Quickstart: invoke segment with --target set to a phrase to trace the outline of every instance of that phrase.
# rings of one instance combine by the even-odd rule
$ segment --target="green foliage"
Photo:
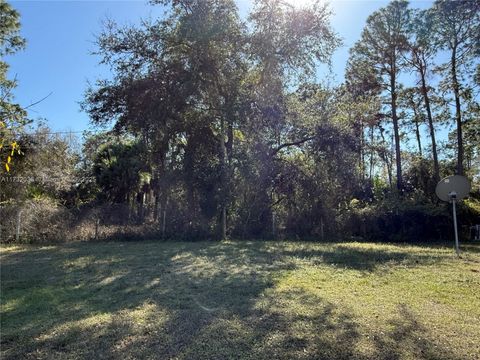
[[[432,224],[443,215],[435,213],[433,190],[440,171],[435,141],[432,136],[433,163],[424,157],[430,154],[420,142],[421,127],[426,118],[434,135],[434,121],[449,121],[442,113],[446,103],[427,83],[403,91],[399,79],[401,72],[413,69],[425,79],[431,70],[439,39],[429,12],[412,11],[406,1],[394,1],[369,16],[360,41],[351,49],[345,84],[332,88],[310,81],[318,62],[326,62],[341,42],[328,21],[330,12],[327,6],[316,3],[300,9],[276,0],[256,1],[244,25],[240,21],[237,8],[232,1],[203,0],[153,1],[168,7],[166,19],[143,22],[139,27],[122,27],[110,22],[97,39],[98,53],[113,70],[113,80],[101,81],[87,91],[83,106],[97,126],[113,123],[115,133],[143,143],[142,155],[118,152],[126,165],[103,169],[104,178],[97,177],[97,183],[105,194],[119,193],[105,200],[147,209],[147,218],[158,224],[163,236],[190,238],[208,238],[214,235],[242,237],[310,236],[325,238],[346,227],[355,234],[360,230],[349,227],[349,216],[371,219],[373,238],[386,240],[407,237],[422,227],[416,216]],[[399,147],[405,138],[407,118],[411,121],[417,137],[419,152],[413,156]],[[150,186],[140,189],[138,175],[141,171],[150,174]],[[438,109],[425,116],[426,97]],[[118,185],[119,174],[124,172],[127,185]],[[396,182],[403,195],[399,197],[393,191]],[[131,198],[141,198],[140,205],[133,205]],[[393,132],[395,146],[393,154],[390,141]],[[437,234],[425,229],[427,238]],[[131,178],[127,169],[136,169]],[[405,225],[395,224],[399,218]]]
[[[110,22],[98,39],[98,53],[115,73],[114,80],[99,82],[87,91],[83,107],[90,115],[95,124],[104,125],[113,121],[115,131],[129,134],[143,141],[146,147],[143,160],[152,178],[153,219],[162,223],[166,217],[169,231],[175,229],[205,236],[219,229],[221,239],[226,236],[226,214],[237,222],[229,226],[234,232],[252,219],[262,230],[255,235],[266,234],[265,225],[270,221],[275,197],[281,197],[275,182],[281,175],[283,152],[290,147],[300,146],[313,139],[318,119],[302,110],[298,103],[287,106],[290,80],[300,80],[294,73],[312,74],[316,61],[326,62],[340,41],[328,24],[329,9],[319,4],[300,10],[278,1],[265,0],[257,3],[249,17],[250,28],[241,23],[234,1],[198,1],[153,1],[170,6],[167,19],[144,23],[141,27],[121,28]],[[111,179],[107,176],[103,180],[97,177],[106,193],[112,192],[105,188]],[[241,188],[246,195],[241,201],[232,188]],[[256,184],[261,184],[264,189],[258,198]],[[111,186],[123,193],[127,187]],[[255,215],[251,216],[251,204],[255,204]],[[128,201],[117,195],[115,201]]]
[[[317,64],[328,62],[341,41],[329,24],[330,9],[318,1],[300,8],[279,0],[257,0],[243,22],[233,0],[155,0],[151,3],[165,6],[165,16],[125,27],[108,21],[96,40],[97,54],[113,75],[88,87],[82,106],[99,132],[86,134],[81,155],[66,138],[50,136],[46,127],[40,127],[34,136],[19,137],[26,151],[13,160],[18,175],[30,174],[34,179],[17,187],[7,183],[1,201],[50,198],[80,214],[90,211],[96,226],[136,227],[148,229],[140,233],[165,238],[199,239],[236,237],[253,238],[305,237],[325,240],[343,234],[386,241],[397,240],[434,239],[445,235],[451,218],[446,205],[439,205],[433,192],[439,177],[454,172],[453,155],[464,158],[466,175],[478,183],[479,155],[479,109],[470,61],[477,52],[478,5],[473,2],[436,1],[430,10],[418,11],[410,8],[407,1],[393,1],[369,15],[359,41],[351,49],[344,83],[334,87],[316,79]],[[1,126],[2,142],[18,139],[26,114],[16,111],[9,94],[15,83],[3,78],[3,111],[17,113]],[[2,54],[11,53],[24,46],[19,34],[18,14],[2,1],[3,27]],[[452,124],[451,103],[445,90],[455,89],[457,131],[451,132],[452,141],[438,149],[434,135],[438,124],[448,126]],[[448,49],[453,56],[448,63],[436,68],[439,52]],[[458,211],[465,211],[466,225],[471,223],[476,210],[470,203]],[[406,87],[401,82],[405,73],[413,73],[419,81]],[[442,77],[438,86],[431,74],[435,68]],[[449,43],[452,34],[459,36],[456,50]],[[430,140],[421,135],[427,122]],[[410,150],[411,141],[416,140],[415,152]],[[2,156],[12,150],[5,145]]]
[[[63,204],[67,202],[67,195],[75,184],[76,168],[80,156],[76,153],[74,144],[75,140],[73,136],[61,136],[51,133],[51,129],[41,121],[33,132],[21,134],[17,141],[21,144],[21,153],[16,155],[15,164],[10,173],[3,175],[1,185],[0,202],[11,203],[20,203],[28,199],[46,197]]]
[[[142,172],[148,170],[146,167],[141,155],[145,150],[144,145],[140,143],[126,142],[104,143],[98,150],[94,160],[93,170],[97,183],[103,191],[98,194],[115,203],[129,202],[141,187],[145,185],[142,176]]]
[[[4,56],[13,54],[22,49],[25,45],[25,41],[19,34],[20,28],[19,13],[14,9],[5,0],[0,0],[0,159],[1,163],[0,175],[9,172],[12,165],[12,160],[18,152],[18,142],[18,133],[22,132],[23,128],[27,123],[25,110],[18,104],[13,102],[13,96],[12,91],[17,85],[16,79],[7,79],[8,64],[4,60]]]
[[[475,213],[480,214],[480,200],[475,198],[469,198],[468,200],[467,198],[464,202],[465,207],[470,209],[471,211]]]
[[[422,190],[411,190],[403,197],[387,195],[377,201],[368,203],[353,199],[350,203],[341,213],[337,220],[343,235],[348,234],[354,237],[359,237],[367,240],[413,242],[428,240],[432,241],[447,240],[452,238],[453,230],[452,205],[431,200],[432,196],[430,192],[424,194]],[[479,202],[474,193],[471,198],[460,203],[457,210],[459,222],[460,235],[462,240],[469,240],[470,234],[470,227],[477,224],[480,217]]]
[[[396,180],[397,189],[403,192],[402,168],[400,138],[397,109],[398,105],[397,101],[399,87],[398,76],[404,64],[402,56],[408,50],[408,37],[411,14],[407,1],[400,1],[394,0],[385,7],[380,9],[369,16],[362,32],[362,37],[351,50],[350,70],[347,74],[355,74],[352,82],[366,86],[371,91],[384,90],[386,98],[385,103],[389,103],[388,118],[392,120],[395,148]],[[356,68],[362,67],[358,73],[367,76],[366,80],[358,77]]]
[[[452,227],[451,218],[446,206],[442,204],[438,205],[425,200],[421,200],[422,195],[417,192],[406,198],[400,198],[390,195],[381,200],[371,204],[358,202],[350,204],[341,214],[338,221],[341,225],[342,234],[348,234],[352,236],[375,241],[391,241],[414,242],[425,240],[446,240],[445,234],[449,234]]]
[[[469,92],[462,79],[462,74],[467,74],[473,70],[472,67],[476,62],[471,60],[477,59],[480,28],[480,5],[474,1],[456,1],[436,0],[429,14],[434,19],[435,29],[437,34],[436,47],[449,51],[448,61],[438,67],[438,71],[445,74],[440,86],[453,94],[455,102],[455,116],[457,136],[456,142],[457,150],[457,173],[463,175],[464,173],[465,159],[462,129],[464,118],[462,103],[462,93]]]

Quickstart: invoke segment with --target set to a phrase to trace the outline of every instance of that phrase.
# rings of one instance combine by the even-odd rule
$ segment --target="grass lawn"
[[[76,359],[126,359],[130,358],[193,359],[480,359],[480,245],[464,248],[463,259],[456,259],[452,248],[427,246],[386,245],[366,243],[230,242],[167,243],[154,242],[106,243],[84,243],[39,247],[23,246],[1,247],[1,358]]]

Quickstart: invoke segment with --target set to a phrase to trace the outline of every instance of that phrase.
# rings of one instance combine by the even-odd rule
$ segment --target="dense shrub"
[[[419,194],[415,196],[402,198],[396,197],[390,197],[374,203],[365,203],[353,200],[337,219],[337,222],[341,231],[340,233],[375,241],[405,241],[409,242],[452,239],[453,233],[452,205],[440,201],[434,202],[428,201]],[[480,221],[480,202],[473,197],[459,204],[457,211],[460,235],[464,239],[468,239],[469,228]]]

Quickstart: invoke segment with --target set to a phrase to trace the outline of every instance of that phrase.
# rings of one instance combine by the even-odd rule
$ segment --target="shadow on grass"
[[[288,291],[278,297],[270,292],[283,272],[295,269],[298,260],[304,258],[359,270],[373,270],[378,264],[390,262],[429,263],[432,257],[398,252],[369,251],[347,247],[333,248],[329,250],[291,250],[284,246],[275,251],[266,243],[110,243],[106,244],[76,244],[55,248],[33,249],[20,253],[3,255],[1,263],[2,291],[2,358],[34,357],[39,358],[150,358],[209,359],[254,358],[354,359],[371,358],[357,354],[354,346],[361,338],[358,323],[348,311],[317,296],[296,291]],[[401,308],[399,322],[391,324],[394,329],[391,334],[376,338],[373,359],[401,359],[405,341],[419,350],[418,359],[454,359],[443,349],[433,347],[421,336],[421,344],[417,344],[422,326],[415,322],[407,308]],[[298,312],[291,308],[296,304],[303,305]]]
[[[416,359],[447,360],[454,360],[463,358],[454,354],[449,350],[443,347],[440,348],[430,340],[425,338],[425,334],[428,334],[428,328],[417,320],[418,317],[404,304],[399,304],[398,309],[397,318],[388,322],[393,329],[385,335],[376,338],[375,344],[377,357],[381,359],[390,359],[394,360],[408,358],[412,357]]]
[[[480,241],[476,241],[478,242],[473,242],[463,243],[460,245],[460,249],[464,251],[466,251],[474,253],[480,253]]]
[[[340,268],[364,271],[374,271],[378,268],[385,265],[419,266],[430,265],[439,261],[451,258],[451,253],[439,254],[428,251],[429,247],[424,247],[422,252],[415,252],[405,246],[402,252],[402,246],[395,246],[396,250],[377,248],[366,248],[350,245],[341,244],[319,249],[312,248],[285,249],[281,252],[282,256],[292,257],[300,259],[306,259],[316,265],[323,264]]]

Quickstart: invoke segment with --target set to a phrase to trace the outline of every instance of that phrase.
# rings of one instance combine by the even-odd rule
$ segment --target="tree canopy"
[[[24,188],[24,198],[46,196],[81,213],[87,209],[123,208],[127,225],[150,227],[163,237],[208,238],[275,238],[283,236],[322,238],[344,235],[393,240],[417,236],[436,238],[449,217],[447,208],[435,202],[434,185],[443,176],[461,172],[477,183],[480,166],[478,79],[479,5],[470,1],[436,1],[429,10],[412,9],[407,1],[395,0],[369,15],[359,39],[351,48],[346,64],[345,79],[334,85],[318,76],[318,65],[330,65],[332,55],[343,43],[331,25],[329,5],[316,1],[300,8],[280,0],[257,0],[247,16],[241,17],[234,0],[156,0],[150,4],[166,8],[165,16],[126,26],[108,20],[96,38],[94,52],[112,73],[88,85],[81,107],[88,114],[97,132],[85,134],[82,151],[70,149],[68,138],[50,138],[41,127],[33,134],[22,134],[14,129],[24,123],[27,114],[10,97],[16,81],[2,78],[4,128],[25,146],[25,155],[17,160],[16,174],[62,172],[68,175],[62,185],[43,181]],[[2,1],[2,55],[19,50],[25,45],[20,35],[18,13]],[[475,200],[460,210],[470,214],[466,222],[473,223],[479,201]],[[48,156],[51,145],[58,148],[64,160],[50,164]],[[4,202],[14,201],[12,184]],[[450,133],[448,143],[438,136],[441,131]],[[103,217],[94,215],[107,223],[117,216]]]

